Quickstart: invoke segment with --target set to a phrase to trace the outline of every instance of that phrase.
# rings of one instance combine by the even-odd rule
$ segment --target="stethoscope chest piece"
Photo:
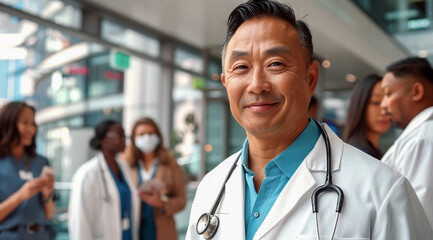
[[[197,222],[196,226],[196,230],[199,235],[203,235],[205,239],[211,239],[215,234],[218,228],[219,224],[219,220],[217,216],[209,214],[210,213],[205,213],[200,216],[200,217]]]

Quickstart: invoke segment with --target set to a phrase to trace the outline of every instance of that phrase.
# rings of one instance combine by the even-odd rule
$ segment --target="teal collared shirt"
[[[314,147],[320,135],[320,131],[314,122],[310,119],[307,126],[291,145],[266,165],[265,170],[265,176],[258,194],[255,190],[253,179],[255,175],[248,167],[248,139],[245,140],[242,150],[241,157],[246,182],[245,193],[245,224],[246,240],[252,239],[269,212],[280,193],[305,158]]]

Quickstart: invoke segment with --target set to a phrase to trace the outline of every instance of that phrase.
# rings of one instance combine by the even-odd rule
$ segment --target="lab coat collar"
[[[259,239],[265,235],[269,231],[280,221],[285,217],[287,217],[296,206],[301,198],[308,192],[318,184],[310,171],[321,171],[326,172],[326,150],[323,136],[321,134],[313,149],[306,158],[286,185],[278,197],[272,208],[263,222],[255,234],[254,239]],[[343,141],[337,137],[327,125],[325,125],[325,129],[328,134],[331,147],[332,167],[332,171],[339,171],[343,149]]]
[[[310,171],[317,171],[326,172],[327,169],[326,148],[323,134],[321,135],[315,145],[313,149],[307,156],[305,160],[307,167]],[[324,126],[329,138],[331,150],[332,166],[332,171],[339,171],[342,157],[344,143],[325,123]]]
[[[429,120],[433,119],[433,106],[425,109],[413,118],[403,132],[402,131],[401,137],[403,137],[408,134],[414,130],[423,123],[428,120]]]

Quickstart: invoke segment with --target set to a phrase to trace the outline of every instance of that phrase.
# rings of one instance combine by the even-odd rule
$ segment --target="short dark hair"
[[[120,124],[120,123],[114,120],[108,119],[102,121],[96,125],[94,131],[95,131],[95,135],[90,141],[90,145],[93,149],[98,150],[102,150],[101,140],[105,138],[107,133],[110,129],[112,126]]]
[[[433,83],[433,70],[429,62],[424,58],[414,57],[411,57],[404,59],[391,64],[386,68],[386,71],[389,72],[393,73],[395,77],[401,77],[409,75],[418,76],[423,78],[429,82]]]
[[[373,89],[376,84],[382,80],[382,77],[376,74],[370,74],[356,84],[353,90],[348,110],[347,119],[347,123],[345,133],[344,140],[350,144],[362,149],[374,157],[380,159],[383,155],[375,149],[368,141],[366,137],[367,123],[366,116],[366,112],[372,93]]]
[[[222,50],[222,60],[224,61],[227,45],[241,24],[242,24],[248,20],[264,16],[275,17],[283,20],[287,22],[295,28],[300,39],[300,43],[304,46],[304,50],[307,63],[310,63],[313,59],[313,49],[312,36],[307,24],[301,20],[296,20],[295,14],[292,8],[287,4],[280,3],[272,0],[250,0],[247,2],[241,4],[234,9],[229,16],[227,23],[227,35]]]
[[[18,116],[26,107],[35,113],[35,109],[31,106],[23,102],[15,101],[14,102],[10,102],[0,108],[0,157],[8,156],[11,152],[11,145],[13,141],[21,141],[19,132],[17,126]],[[33,137],[32,144],[24,148],[24,151],[30,156],[36,155],[36,142],[35,144],[36,132]]]

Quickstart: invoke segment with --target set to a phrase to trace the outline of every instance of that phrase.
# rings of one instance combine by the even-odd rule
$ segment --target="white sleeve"
[[[95,195],[97,191],[93,188],[93,184],[89,183],[86,179],[87,175],[82,171],[77,171],[76,175],[73,178],[72,185],[72,189],[69,201],[68,215],[69,219],[68,218],[69,235],[71,240],[93,240],[92,228],[93,224],[91,224],[95,222],[95,211],[98,207],[93,204],[98,201]]]
[[[390,190],[377,213],[373,228],[372,239],[391,239],[396,240],[419,239],[432,239],[433,235],[433,232],[427,219],[427,217],[413,189],[405,177],[400,177],[395,183]]]
[[[433,162],[433,142],[429,139],[422,139],[422,140],[410,143],[410,146],[407,146],[403,156],[398,156],[405,158],[404,160],[402,169],[397,170],[404,176],[408,179],[416,193],[424,209],[429,220],[430,224],[433,228]]]

